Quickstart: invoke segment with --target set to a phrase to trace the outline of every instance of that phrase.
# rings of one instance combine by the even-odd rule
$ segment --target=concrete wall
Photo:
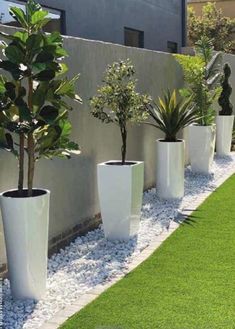
[[[40,3],[64,11],[66,19],[66,34],[72,36],[80,37],[89,39],[98,40],[120,44],[124,44],[124,27],[136,29],[144,32],[144,45],[148,49],[167,51],[167,41],[177,42],[180,50],[182,43],[182,10],[186,0],[101,0],[97,1],[93,0],[39,0]]]
[[[120,151],[121,143],[119,130],[116,126],[103,124],[90,114],[89,99],[95,94],[97,87],[101,82],[104,71],[108,64],[116,60],[130,58],[136,67],[139,91],[149,93],[154,98],[162,94],[163,89],[167,88],[181,87],[183,82],[181,69],[170,54],[139,49],[69,37],[66,37],[64,41],[70,56],[67,61],[70,68],[70,75],[81,74],[77,87],[77,91],[83,99],[83,105],[75,105],[74,110],[71,114],[73,126],[73,139],[80,144],[82,151],[81,155],[70,160],[64,160],[54,159],[53,161],[43,160],[36,164],[35,187],[43,187],[51,190],[50,233],[51,238],[82,222],[85,218],[91,218],[99,212],[97,189],[96,164],[111,159],[120,159]],[[155,185],[155,140],[162,135],[157,130],[148,126],[134,126],[129,128],[128,145],[128,159],[145,161],[145,188]],[[17,186],[17,163],[12,155],[0,150],[0,192]],[[4,259],[4,254],[2,228],[0,226],[0,264]],[[235,72],[235,56],[229,55],[225,58],[232,64],[233,72]],[[0,26],[1,30],[8,31],[13,29]],[[232,82],[235,91],[235,77],[233,73]],[[235,105],[235,92],[232,99]]]
[[[120,159],[120,151],[121,143],[119,130],[116,126],[103,124],[90,114],[89,99],[96,93],[97,85],[101,84],[103,73],[108,64],[116,60],[130,58],[136,67],[139,91],[150,93],[155,99],[165,87],[171,88],[181,86],[182,80],[180,68],[175,62],[171,55],[163,53],[139,49],[69,37],[65,37],[65,46],[71,56],[67,60],[71,75],[81,74],[77,87],[79,95],[83,98],[83,105],[76,105],[71,115],[73,126],[73,139],[81,145],[82,155],[69,160],[42,160],[36,164],[35,186],[51,189],[50,234],[50,238],[56,236],[79,223],[86,218],[92,217],[99,212],[99,207],[97,191],[96,164],[111,159]],[[145,160],[145,187],[154,185],[155,177],[155,140],[161,135],[154,128],[147,126],[129,128],[128,145],[128,159]],[[0,192],[17,186],[17,162],[12,155],[0,150]],[[11,29],[1,26],[1,30],[9,30]],[[0,248],[2,254],[3,252],[2,241]],[[0,242],[3,236],[0,232]]]

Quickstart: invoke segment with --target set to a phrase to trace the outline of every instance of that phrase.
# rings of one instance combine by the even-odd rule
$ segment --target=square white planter
[[[189,152],[191,167],[193,172],[205,174],[209,174],[211,171],[211,167],[213,162],[215,150],[216,130],[216,125],[214,124],[209,126],[189,125]]]
[[[178,199],[184,197],[184,156],[185,144],[183,140],[180,140],[176,142],[168,142],[161,140],[157,140],[157,157],[156,180],[157,182],[156,187],[158,196],[163,199]]]
[[[115,160],[99,164],[97,165],[98,172],[98,188],[100,205],[105,237],[111,240],[126,240],[138,233],[140,218],[142,203],[144,180],[144,162],[128,161],[133,164],[120,165],[120,161],[113,161]]]
[[[37,189],[37,191],[43,192],[38,196],[17,198],[7,195],[13,191],[4,192],[0,196],[0,200],[5,236],[9,274],[12,294],[15,299],[31,299],[40,300],[46,292],[47,266],[48,239],[50,191]]]
[[[227,156],[230,154],[231,150],[232,136],[234,119],[234,115],[227,115],[229,116],[223,115],[218,115],[216,118],[216,131],[217,129],[216,136],[216,151],[217,155],[223,156]]]

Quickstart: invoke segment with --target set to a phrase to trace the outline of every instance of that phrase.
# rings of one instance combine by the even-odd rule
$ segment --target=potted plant
[[[230,65],[226,63],[223,68],[224,74],[221,82],[222,90],[221,94],[219,98],[218,102],[222,109],[219,111],[219,115],[217,115],[216,120],[217,133],[216,134],[216,153],[221,156],[228,155],[230,154],[231,148],[232,135],[234,119],[233,110],[233,106],[230,101],[230,97],[232,93],[232,88],[229,82],[229,78],[231,74],[231,70]]]
[[[182,94],[186,96],[193,96],[193,101],[198,111],[198,117],[194,124],[189,126],[189,158],[191,165],[192,171],[206,174],[210,173],[211,167],[213,161],[215,146],[216,127],[214,123],[216,113],[213,104],[218,97],[220,92],[219,83],[221,76],[221,53],[217,53],[213,55],[213,49],[210,41],[207,37],[203,37],[197,42],[195,50],[197,55],[193,56],[176,55],[177,59],[182,66],[184,72],[184,76],[188,86],[182,90]]]
[[[38,300],[44,293],[46,288],[48,233],[49,205],[50,191],[33,187],[35,164],[42,157],[50,159],[56,156],[64,158],[68,158],[72,152],[78,153],[78,145],[69,140],[71,125],[68,118],[68,113],[72,108],[66,102],[66,98],[74,100],[81,101],[74,91],[77,76],[70,81],[62,75],[67,71],[67,66],[60,61],[67,54],[63,46],[62,36],[57,31],[46,35],[41,29],[49,20],[47,11],[42,10],[41,6],[32,0],[28,0],[25,6],[25,11],[16,7],[10,8],[10,13],[20,25],[22,29],[12,35],[1,33],[1,37],[8,43],[2,41],[1,46],[3,50],[3,58],[0,62],[0,70],[7,72],[6,76],[0,76],[0,147],[12,153],[17,158],[19,171],[18,189],[3,192],[0,197],[6,244],[10,280],[12,295],[16,298],[30,298]],[[24,188],[24,182],[26,165],[27,167],[27,188]]]
[[[179,131],[194,122],[197,117],[197,111],[194,105],[192,105],[192,99],[187,97],[186,101],[182,96],[178,101],[176,89],[171,95],[169,89],[164,95],[163,99],[159,98],[159,103],[155,107],[151,106],[148,110],[150,116],[154,122],[147,122],[147,124],[151,125],[161,130],[165,135],[165,139],[157,139],[157,165],[156,169],[157,191],[159,197],[165,199],[171,199],[182,198],[184,195],[184,173],[185,145],[184,140],[176,138]]]
[[[98,188],[102,219],[106,238],[113,240],[118,239],[125,240],[137,233],[139,225],[140,215],[142,200],[144,176],[144,163],[139,161],[126,161],[128,123],[140,123],[147,118],[146,107],[149,105],[150,99],[147,95],[142,95],[136,92],[136,80],[134,79],[135,69],[129,60],[114,63],[108,66],[104,79],[104,85],[98,89],[97,95],[91,99],[92,112],[93,116],[105,123],[112,123],[119,127],[122,140],[122,145],[121,150],[122,160],[113,160],[98,164]]]

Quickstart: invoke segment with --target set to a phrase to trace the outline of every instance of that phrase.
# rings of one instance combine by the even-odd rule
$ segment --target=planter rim
[[[219,115],[219,114],[215,117],[234,117],[235,115],[234,114],[228,115]]]
[[[51,193],[50,190],[41,188],[33,188],[33,190],[35,190],[44,191],[45,193],[41,195],[29,197],[18,197],[6,196],[3,194],[15,191],[17,191],[17,189],[14,189],[6,190],[0,193],[0,198],[12,199],[23,200],[27,200],[39,198],[44,197],[44,196],[49,194]],[[23,189],[26,190],[28,189]]]
[[[134,163],[130,165],[125,164],[123,165],[117,164],[119,165],[112,164],[114,165],[107,165],[110,163],[121,163],[121,160],[108,160],[110,161],[101,162],[103,163],[98,163],[98,166],[102,166],[115,167],[121,168],[123,167],[128,168],[136,166],[140,164],[142,164],[145,162],[141,161],[135,161],[129,160],[125,162],[127,162]]]
[[[185,140],[183,139],[179,139],[176,141],[172,142],[166,141],[163,139],[157,139],[156,142],[166,144],[180,144],[185,142]]]
[[[203,126],[205,125],[191,124],[187,127],[193,127],[206,128],[215,127],[216,125],[216,123],[212,123],[214,124]]]

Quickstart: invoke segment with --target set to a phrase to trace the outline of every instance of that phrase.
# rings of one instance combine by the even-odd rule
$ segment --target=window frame
[[[125,26],[124,29],[124,45],[130,47],[136,47],[136,46],[131,46],[126,44],[126,33],[127,31],[136,32],[139,34],[139,47],[138,45],[137,48],[144,48],[144,44],[145,38],[144,40],[145,35],[144,31],[140,30],[139,30]]]
[[[42,4],[39,2],[42,7],[42,8],[46,9],[50,10],[48,9],[54,10],[60,12],[61,16],[60,17],[60,33],[64,35],[66,35],[66,11],[62,9],[57,8],[50,6]],[[17,6],[17,2],[20,3],[24,4],[28,1],[26,0],[8,0],[14,2]],[[8,26],[7,24],[3,24],[3,25]],[[4,0],[7,2],[9,1]]]

